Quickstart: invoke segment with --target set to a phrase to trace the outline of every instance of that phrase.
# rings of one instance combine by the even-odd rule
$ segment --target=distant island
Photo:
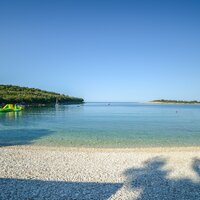
[[[150,102],[153,103],[167,103],[182,104],[200,104],[200,101],[195,101],[197,100],[190,101],[176,100],[168,100],[162,99],[160,100],[154,100]]]
[[[82,103],[85,101],[81,98],[79,98],[66,95],[53,92],[46,91],[38,89],[33,88],[23,87],[12,85],[0,85],[0,103],[1,105],[9,103],[13,103],[29,105],[48,105],[57,103],[64,104]]]

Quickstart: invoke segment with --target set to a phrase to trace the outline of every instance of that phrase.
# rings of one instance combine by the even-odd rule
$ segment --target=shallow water
[[[115,147],[119,148],[124,147],[147,147],[170,146],[200,146],[200,105],[156,104],[126,103],[86,103],[82,105],[61,105],[53,107],[33,108],[26,108],[24,111],[16,113],[0,113],[0,146],[13,145],[21,145],[26,144],[48,146],[92,147]]]

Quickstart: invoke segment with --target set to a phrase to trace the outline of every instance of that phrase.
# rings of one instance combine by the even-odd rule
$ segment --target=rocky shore
[[[12,147],[0,147],[0,200],[15,199],[66,199],[70,200],[75,199],[81,200],[86,199],[133,199],[139,200],[168,199],[180,199],[195,200],[200,199],[200,147],[182,148],[161,148],[127,149],[86,149],[64,148],[55,148],[24,146],[14,146]]]

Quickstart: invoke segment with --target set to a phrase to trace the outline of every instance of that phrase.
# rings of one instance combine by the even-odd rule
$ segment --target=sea
[[[89,102],[84,104],[62,105],[57,105],[49,107],[26,107],[22,112],[16,112],[0,113],[0,146],[27,145],[55,147],[75,147],[108,148],[129,148],[152,147],[183,147],[200,146],[200,105],[196,104],[162,104],[140,103],[131,102],[127,103],[107,102]]]

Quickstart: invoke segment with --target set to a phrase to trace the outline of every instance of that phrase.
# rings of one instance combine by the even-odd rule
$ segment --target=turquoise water
[[[200,105],[182,105],[168,104],[168,105],[132,103],[101,103],[86,103],[82,105],[61,105],[53,107],[33,108],[26,108],[23,112],[15,113],[0,113],[0,146],[13,145],[26,145],[59,146],[82,147],[136,147],[178,146],[200,146]]]

